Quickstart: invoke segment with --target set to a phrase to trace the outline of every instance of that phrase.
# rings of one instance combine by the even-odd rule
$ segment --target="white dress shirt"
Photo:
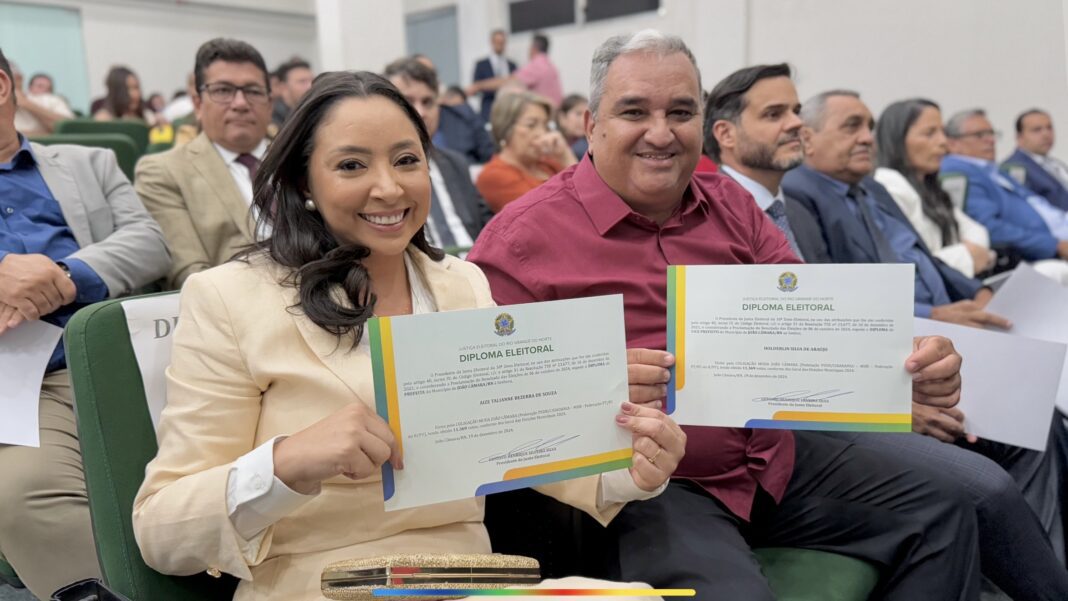
[[[316,497],[319,493],[304,495],[292,490],[274,474],[273,456],[274,444],[285,437],[275,437],[234,461],[228,472],[226,499],[228,514],[236,530],[245,541],[240,541],[242,553],[249,562],[255,561],[267,528]],[[657,496],[666,488],[667,482],[652,493],[639,489],[626,469],[602,473],[598,504],[599,508],[615,503],[643,500]],[[404,257],[411,290],[413,315],[437,312],[436,303],[426,284],[406,253]],[[367,351],[368,337],[363,336],[357,345]]]
[[[971,253],[963,243],[944,244],[941,230],[937,224],[923,213],[922,199],[905,176],[896,170],[885,168],[877,168],[874,178],[887,189],[891,196],[933,254],[951,267],[969,277],[975,277],[975,266]],[[989,233],[983,225],[971,218],[958,208],[954,207],[953,216],[957,223],[960,239],[988,249],[990,245]]]
[[[494,77],[506,77],[510,75],[507,56],[506,58],[504,55],[492,54],[489,57],[491,66],[494,72]]]
[[[1030,157],[1052,176],[1059,181],[1062,186],[1068,189],[1068,165],[1056,158],[1048,155],[1044,156],[1025,151],[1023,152]]]
[[[53,94],[27,94],[27,98],[33,102],[52,112],[68,119],[75,117],[63,99]],[[18,107],[15,114],[15,129],[20,132],[27,132],[34,133],[46,131],[43,123],[27,109],[23,107]]]
[[[762,211],[766,211],[776,200],[785,203],[784,195],[781,186],[774,194],[761,184],[737,171],[729,166],[721,164],[719,169],[727,174],[751,194],[759,207]]]
[[[240,154],[229,150],[223,147],[219,143],[212,143],[228,167],[230,173],[247,204],[251,206],[253,198],[253,189],[251,176],[248,168],[236,160]],[[264,138],[258,146],[249,153],[261,162],[265,154],[267,147],[267,142]]]
[[[438,202],[446,218],[446,225],[456,241],[455,245],[461,247],[471,247],[475,243],[458,215],[442,174],[435,161],[430,158],[429,163],[430,179]],[[441,247],[436,234],[438,225],[434,221],[432,215],[428,213],[427,222],[429,226],[428,230],[435,245]]]

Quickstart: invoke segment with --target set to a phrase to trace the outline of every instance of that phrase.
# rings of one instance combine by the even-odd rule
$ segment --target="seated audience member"
[[[527,92],[518,92],[498,97],[492,112],[491,127],[498,151],[480,172],[475,184],[489,206],[496,213],[510,203],[577,161],[560,132],[550,129],[549,124],[552,113],[552,106],[541,97]]]
[[[0,339],[6,339],[29,322],[40,320],[62,328],[77,310],[92,303],[132,292],[162,276],[169,267],[169,257],[158,226],[144,209],[110,150],[72,145],[43,146],[30,142],[14,128],[16,101],[12,70],[0,51],[0,199],[5,208],[0,213]],[[39,396],[40,447],[0,445],[0,558],[9,563],[36,598],[49,599],[54,591],[77,580],[100,576],[83,474],[71,390],[62,341],[48,361]]]
[[[446,88],[445,92],[441,95],[440,104],[444,106],[456,106],[467,102],[467,96],[461,87],[457,85],[451,85]]]
[[[491,54],[476,63],[471,85],[467,91],[467,95],[480,94],[480,116],[484,122],[489,122],[491,109],[496,97],[497,90],[506,81],[517,68],[516,64],[505,56],[507,41],[507,35],[502,29],[496,29],[490,34]]]
[[[157,115],[160,115],[166,106],[166,101],[162,94],[157,92],[150,95],[147,102],[147,108]]]
[[[1058,211],[1052,205],[1000,171],[995,161],[996,133],[983,111],[978,108],[959,112],[951,117],[945,126],[950,154],[942,160],[941,171],[942,178],[963,176],[967,181],[964,212],[987,228],[992,244],[1010,247],[1026,259],[1032,261],[1055,258],[1068,259],[1068,233],[1061,239],[1053,233],[1042,212]]]
[[[427,224],[427,232],[430,236],[430,243],[440,248],[470,248],[481,230],[493,215],[482,199],[472,182],[467,161],[458,153],[431,145],[427,154],[431,185],[431,201]],[[432,139],[438,127],[440,108],[437,97],[438,81],[435,73],[421,63],[411,58],[402,58],[386,66],[384,74],[418,112]]]
[[[37,74],[32,78],[26,91],[23,90],[23,75],[15,64],[10,64],[14,75],[14,91],[17,102],[17,108],[15,116],[15,130],[27,136],[32,136],[52,133],[57,122],[75,117],[64,100],[52,93],[52,81],[47,75]]]
[[[1038,467],[1055,476],[1053,459],[1034,452],[985,441],[960,447],[948,443],[963,437],[962,413],[956,409],[931,406],[921,396],[913,403],[914,434],[854,433],[826,433],[869,448],[889,453],[934,479],[950,479],[967,491],[977,512],[983,573],[1015,599],[1068,599],[1068,573],[1049,542],[1051,538],[1059,552],[1064,548],[1056,504],[1035,504],[1049,513],[1038,520],[1019,488],[1049,494],[1055,490],[1036,486],[1043,481],[1035,475]],[[785,197],[780,184],[786,172],[802,164],[800,104],[787,64],[744,67],[717,84],[707,99],[705,115],[705,150],[721,161],[723,173],[738,182],[793,245],[795,230],[808,233],[795,238],[822,240],[814,218],[794,200]],[[804,248],[803,257],[814,262],[828,262],[826,247]],[[1006,469],[1020,478],[1019,487]],[[1046,485],[1057,482],[1055,477],[1045,478]]]
[[[256,207],[274,233],[238,260],[191,277],[184,289],[168,379],[168,402],[158,427],[159,448],[135,501],[133,524],[143,557],[150,567],[172,575],[219,569],[242,579],[234,599],[320,599],[320,573],[331,562],[394,553],[490,553],[481,497],[386,513],[382,499],[381,465],[403,470],[405,459],[389,427],[375,412],[372,371],[365,328],[368,317],[493,306],[490,289],[478,268],[432,247],[423,234],[432,194],[426,160],[429,137],[420,117],[387,80],[371,73],[336,72],[321,75],[268,152],[256,189]],[[538,488],[607,524],[626,502],[657,495],[683,454],[685,435],[671,419],[652,407],[626,403],[616,421],[633,433],[634,467]],[[632,401],[645,403],[652,381],[638,376],[631,380]],[[394,220],[388,228],[372,220]]]
[[[528,62],[513,73],[512,77],[525,85],[528,91],[547,99],[554,108],[560,105],[563,99],[563,93],[558,69],[549,58],[549,40],[547,36],[541,33],[536,33],[532,36]]]
[[[253,240],[252,185],[267,147],[266,133],[270,117],[267,72],[263,58],[257,50],[245,42],[219,38],[205,43],[198,50],[195,63],[196,94],[193,98],[202,131],[193,141],[169,151],[145,156],[138,162],[135,179],[137,191],[145,205],[162,228],[175,261],[166,281],[169,288],[178,290],[189,275],[223,263]]]
[[[941,187],[938,178],[941,161],[947,152],[940,108],[932,101],[919,98],[892,103],[880,116],[876,129],[877,168],[874,179],[884,186],[935,257],[969,277],[974,277],[990,268],[996,255],[992,253],[986,228],[966,215],[961,209],[954,207],[949,196]]]
[[[138,77],[126,67],[118,66],[111,69],[108,74],[106,80],[107,93],[100,108],[93,113],[92,118],[99,121],[108,121],[120,119],[126,119],[143,121],[150,126],[154,124],[154,117],[144,102]]]
[[[571,94],[564,99],[556,113],[555,119],[557,128],[564,136],[567,143],[576,157],[582,157],[588,149],[588,143],[585,136],[584,125],[584,115],[588,107],[588,100],[584,96],[577,94]]]
[[[274,100],[271,119],[273,124],[278,128],[282,127],[289,115],[310,88],[314,78],[314,74],[308,62],[298,58],[294,58],[279,66],[274,73],[278,80],[277,98]]]
[[[653,350],[666,347],[666,267],[681,264],[795,263],[798,259],[783,236],[737,184],[721,174],[693,174],[702,150],[701,86],[694,57],[680,38],[650,30],[611,38],[595,50],[591,72],[590,111],[586,131],[592,148],[582,161],[507,208],[485,228],[469,257],[485,271],[497,303],[522,303],[604,294],[623,293],[628,347],[643,359],[644,369],[666,384],[673,359]],[[974,512],[958,486],[921,474],[896,458],[825,436],[784,430],[687,427],[687,452],[665,492],[651,500],[627,505],[610,527],[618,537],[621,577],[673,588],[695,588],[699,599],[776,599],[752,554],[751,546],[802,546],[842,553],[874,562],[882,571],[877,597],[893,601],[977,599],[979,562]],[[954,405],[959,358],[948,339],[920,338],[905,368],[916,373],[914,392],[939,397],[938,405]]]
[[[946,265],[934,257],[885,189],[869,176],[874,169],[874,118],[855,92],[836,90],[818,95],[803,104],[801,116],[805,124],[801,131],[805,155],[805,163],[788,172],[783,179],[785,195],[799,202],[816,220],[831,260],[838,263],[888,263],[909,262],[915,264],[915,311],[917,316],[969,325],[1008,327],[1008,321],[982,310],[992,293],[979,282]]]
[[[1013,154],[1002,163],[1002,170],[1008,172],[1015,177],[1019,171],[1018,181],[1062,210],[1068,210],[1068,164],[1050,155],[1055,139],[1053,126],[1049,113],[1039,109],[1031,109],[1018,116],[1015,124],[1017,147]]]
[[[441,106],[438,131],[434,136],[433,142],[436,147],[450,149],[464,156],[469,162],[481,164],[489,160],[493,154],[493,141],[482,118],[465,102],[458,104]]]

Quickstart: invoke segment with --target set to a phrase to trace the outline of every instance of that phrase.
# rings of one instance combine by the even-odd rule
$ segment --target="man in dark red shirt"
[[[648,31],[609,39],[594,55],[587,129],[591,152],[579,163],[513,203],[485,228],[468,258],[485,270],[497,302],[505,304],[619,293],[624,294],[628,347],[663,350],[666,336],[666,266],[673,264],[798,263],[786,239],[735,182],[718,174],[693,174],[702,146],[700,77],[692,54],[680,39]],[[754,600],[775,599],[750,550],[752,546],[799,546],[838,552],[872,561],[883,568],[878,594],[884,599],[978,599],[978,556],[975,514],[959,488],[925,478],[889,456],[828,437],[786,431],[690,427],[686,455],[665,492],[653,500],[628,505],[612,525],[619,536],[621,577],[663,586],[696,588],[698,597]],[[920,339],[906,364],[922,393],[954,403],[959,394],[959,357],[945,338]],[[662,399],[673,358],[661,350],[645,350],[646,366],[631,366],[632,382],[639,375],[651,399]]]

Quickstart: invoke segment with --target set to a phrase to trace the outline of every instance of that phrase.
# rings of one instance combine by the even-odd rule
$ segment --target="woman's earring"
[[[305,200],[304,206],[306,210],[312,212],[316,211],[316,205],[312,199],[309,198]]]

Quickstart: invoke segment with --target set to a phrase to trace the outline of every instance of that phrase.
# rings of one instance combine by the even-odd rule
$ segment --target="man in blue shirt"
[[[37,319],[62,327],[79,308],[104,299],[127,294],[165,274],[171,262],[159,228],[144,209],[110,150],[71,146],[44,147],[30,142],[13,128],[16,105],[11,68],[0,51],[0,345],[11,344],[7,333]],[[11,564],[33,594],[48,599],[55,590],[78,579],[99,576],[73,412],[72,397],[62,344],[50,356],[39,395],[40,448],[0,444],[0,557]]]

